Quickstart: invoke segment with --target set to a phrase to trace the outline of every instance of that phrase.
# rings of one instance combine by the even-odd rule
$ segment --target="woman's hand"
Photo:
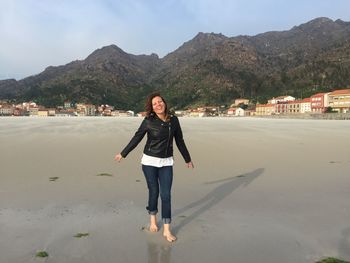
[[[121,154],[120,153],[116,155],[114,159],[116,159],[114,160],[120,162],[123,158]]]
[[[192,168],[193,170],[194,166],[194,165],[192,161],[191,161],[187,163],[187,167],[190,168]]]

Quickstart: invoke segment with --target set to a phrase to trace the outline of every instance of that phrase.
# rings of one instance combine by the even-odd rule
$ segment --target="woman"
[[[121,159],[126,157],[139,143],[147,132],[147,140],[145,145],[141,162],[143,172],[145,176],[149,192],[148,206],[146,207],[150,216],[150,231],[154,232],[158,231],[157,219],[158,207],[158,197],[160,192],[162,206],[161,204],[162,219],[164,226],[163,235],[170,243],[177,239],[171,232],[170,226],[171,220],[171,190],[173,175],[173,138],[175,138],[176,144],[184,159],[188,168],[194,168],[191,158],[184,141],[179,121],[177,117],[168,113],[167,105],[162,96],[158,93],[154,93],[149,96],[146,103],[146,116],[130,142],[120,153],[115,156],[115,160],[119,162]]]

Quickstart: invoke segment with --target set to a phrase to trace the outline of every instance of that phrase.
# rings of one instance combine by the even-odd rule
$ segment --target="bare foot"
[[[176,236],[174,236],[171,232],[170,228],[170,224],[164,224],[163,236],[167,239],[168,242],[173,242],[177,240]]]
[[[159,230],[157,225],[155,224],[151,224],[149,228],[150,231],[153,232],[158,232],[158,230]]]
[[[156,215],[151,215],[150,220],[150,226],[149,230],[152,232],[158,232],[157,220]]]
[[[177,237],[175,236],[170,232],[164,232],[163,235],[167,240],[169,242],[173,242],[177,240]]]

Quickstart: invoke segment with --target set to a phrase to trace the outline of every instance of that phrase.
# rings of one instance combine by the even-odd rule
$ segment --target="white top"
[[[172,166],[174,162],[173,157],[161,158],[151,156],[144,154],[143,155],[141,160],[141,164],[149,166],[159,167],[168,166]]]

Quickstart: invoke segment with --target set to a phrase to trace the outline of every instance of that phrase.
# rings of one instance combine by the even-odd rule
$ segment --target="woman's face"
[[[161,97],[157,96],[152,99],[152,105],[153,111],[157,114],[164,114],[165,112],[165,104],[162,99]]]

